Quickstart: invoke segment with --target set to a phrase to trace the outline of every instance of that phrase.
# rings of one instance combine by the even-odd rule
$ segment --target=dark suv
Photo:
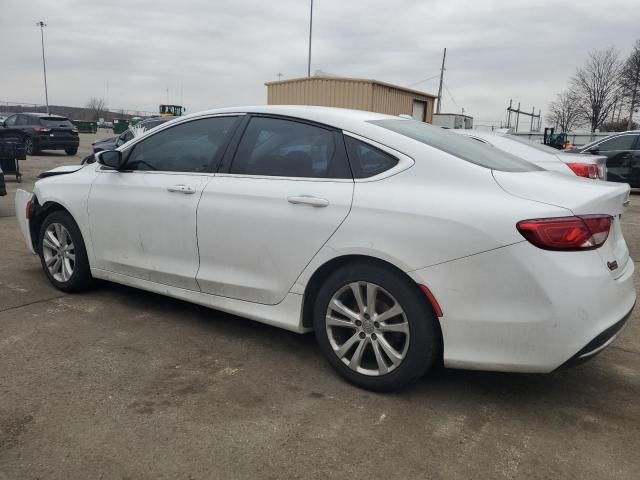
[[[617,182],[627,183],[634,188],[640,188],[640,131],[629,131],[615,134],[580,147],[575,147],[569,151],[572,153],[590,153],[596,155],[602,155],[607,157],[607,180]]]
[[[19,113],[10,116],[2,122],[2,126],[20,130],[25,134],[25,148],[27,155],[35,155],[41,150],[63,150],[69,155],[75,155],[78,150],[79,143],[78,130],[67,118],[61,116],[38,113]]]

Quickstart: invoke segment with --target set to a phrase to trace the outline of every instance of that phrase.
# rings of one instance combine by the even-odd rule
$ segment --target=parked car
[[[607,157],[606,163],[608,172],[607,180],[617,182],[629,183],[633,188],[640,188],[640,130],[619,133],[598,140],[583,146],[571,148],[570,153],[588,154]]]
[[[450,367],[525,372],[547,372],[586,360],[605,348],[621,330],[635,303],[634,267],[619,225],[630,186],[586,180],[543,170],[534,164],[490,146],[424,123],[370,112],[303,106],[263,106],[214,110],[182,117],[149,131],[114,150],[96,153],[98,163],[58,168],[36,183],[32,194],[21,189],[16,196],[16,214],[28,248],[40,257],[45,275],[54,286],[69,293],[87,288],[95,277],[190,301],[300,333],[314,330],[321,351],[336,370],[355,385],[375,390],[393,390],[414,382],[438,360]]]
[[[20,113],[12,115],[2,122],[2,126],[21,130],[25,135],[25,147],[27,155],[35,155],[42,150],[63,150],[69,155],[76,155],[79,144],[78,129],[65,117],[40,113]]]
[[[6,189],[6,185],[5,181],[4,174],[1,168],[0,169],[0,196],[6,196],[7,192]]]
[[[459,129],[455,132],[469,137],[525,159],[547,170],[594,179],[606,180],[606,157],[600,156],[581,155],[577,156],[568,154],[546,145],[533,142],[518,136],[506,133],[500,133],[467,129]]]
[[[114,149],[122,145],[130,140],[134,137],[132,130],[128,129],[121,133],[121,134],[96,141],[92,144],[93,152],[96,153],[100,151]],[[141,126],[145,128],[145,130],[149,130],[161,124],[173,119],[173,117],[155,117],[144,120],[136,125]]]

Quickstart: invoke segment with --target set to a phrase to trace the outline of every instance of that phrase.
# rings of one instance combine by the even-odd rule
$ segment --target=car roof
[[[360,124],[369,120],[396,119],[399,117],[366,111],[332,107],[297,105],[262,105],[260,106],[252,106],[230,107],[208,110],[190,114],[186,116],[177,118],[183,118],[194,117],[213,114],[234,113],[245,113],[268,114],[287,116],[323,123],[345,129],[347,125]]]
[[[60,115],[59,115],[35,112],[16,112],[16,114],[21,114],[39,117],[44,117],[59,118],[66,119],[68,118]]]

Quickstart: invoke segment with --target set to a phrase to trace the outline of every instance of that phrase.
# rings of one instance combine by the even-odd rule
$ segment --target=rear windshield
[[[57,126],[66,127],[73,127],[72,123],[66,118],[62,117],[40,117],[40,122],[42,126],[49,127],[59,127]]]
[[[538,171],[542,169],[525,160],[467,137],[453,133],[441,128],[417,121],[400,119],[371,120],[369,123],[374,124],[405,136],[455,156],[461,159],[486,168],[508,172],[521,172]]]

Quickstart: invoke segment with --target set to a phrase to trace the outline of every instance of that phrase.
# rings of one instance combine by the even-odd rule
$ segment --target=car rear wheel
[[[71,156],[76,154],[78,150],[78,148],[68,148],[66,149],[65,150],[66,154]]]
[[[399,272],[377,264],[361,263],[347,266],[336,271],[325,282],[318,294],[314,310],[314,328],[318,344],[331,365],[346,379],[357,386],[376,391],[391,391],[407,386],[419,378],[433,365],[439,354],[439,339],[435,314],[415,283]]]
[[[92,282],[88,259],[83,239],[78,226],[70,215],[63,211],[55,211],[48,215],[41,225],[39,237],[40,255],[42,267],[50,282],[57,288],[66,292],[76,292],[88,288]]]
[[[25,153],[28,155],[35,155],[39,152],[32,138],[28,137],[26,137],[24,143],[25,141]]]

